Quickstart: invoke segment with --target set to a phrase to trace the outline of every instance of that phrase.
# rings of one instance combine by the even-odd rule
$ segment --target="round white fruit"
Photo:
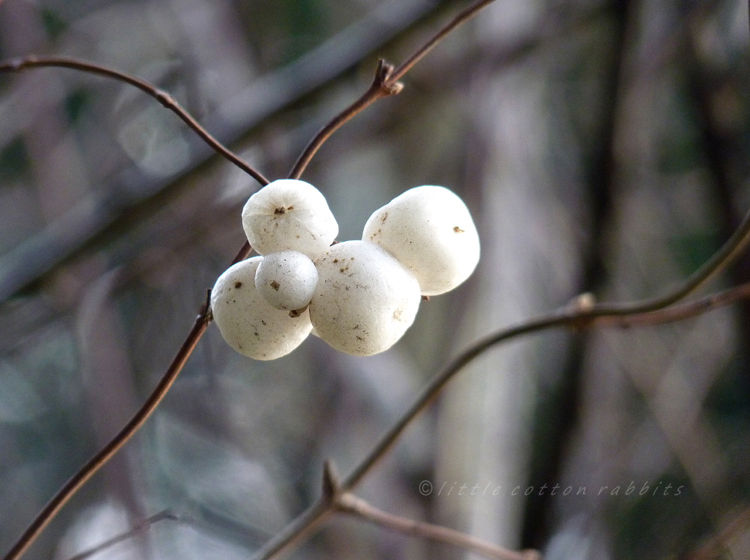
[[[310,318],[318,335],[334,348],[356,356],[368,356],[384,351],[398,341],[414,320],[421,300],[420,288],[416,278],[390,254],[375,244],[356,240],[343,242],[330,247],[321,258],[316,261],[319,277],[317,288],[309,306]]]
[[[423,295],[438,295],[453,289],[467,279],[475,269],[480,257],[480,245],[477,231],[467,207],[459,197],[446,188],[437,186],[422,186],[408,190],[372,214],[364,227],[363,240],[378,244],[394,256],[416,276]]]
[[[276,309],[289,310],[299,310],[305,308],[310,302],[315,290],[318,279],[318,272],[313,262],[305,255],[296,251],[280,251],[265,255],[257,268],[255,276],[255,287],[267,302]]]
[[[218,278],[211,294],[211,307],[214,320],[226,342],[239,353],[258,360],[272,360],[288,354],[303,342],[310,332],[312,328],[308,312],[304,311],[295,317],[290,316],[290,312],[274,308],[260,295],[255,286],[255,274],[262,257],[255,257],[232,265]]]
[[[313,260],[324,252],[335,239],[338,233],[338,225],[328,206],[325,197],[313,186],[303,181],[288,179],[274,181],[267,185],[250,197],[242,212],[243,227],[250,244],[259,254],[264,255],[279,251],[290,250],[301,252]]]

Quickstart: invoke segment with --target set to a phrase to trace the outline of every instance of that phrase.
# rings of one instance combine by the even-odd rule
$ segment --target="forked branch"
[[[679,320],[698,315],[742,299],[750,298],[750,286],[746,285],[680,306],[673,305],[688,296],[733,262],[750,241],[750,212],[747,213],[740,226],[719,251],[681,285],[664,296],[647,300],[621,304],[596,304],[587,297],[560,309],[502,330],[476,342],[465,350],[433,378],[413,403],[375,445],[370,452],[338,486],[338,492],[344,493],[352,491],[393,446],[412,421],[433,402],[442,390],[459,372],[489,349],[522,336],[562,327],[581,329],[590,328],[597,325],[623,327],[648,324],[652,325]],[[335,511],[335,501],[324,495],[265,545],[253,556],[253,560],[273,560],[309,535]]]
[[[482,9],[496,0],[481,0],[471,5],[455,17],[401,65],[397,69],[381,59],[378,64],[373,82],[369,89],[358,99],[321,129],[303,151],[289,174],[290,178],[299,179],[314,155],[328,138],[343,125],[374,102],[382,98],[398,94],[403,89],[403,85],[398,81],[415,65],[422,59],[453,30],[473,17]]]
[[[70,498],[124,446],[150,416],[167,393],[211,321],[210,308],[205,304],[177,354],[149,398],[117,435],[76,473],[57,493],[30,524],[3,560],[18,560]],[[49,67],[63,67],[101,75],[128,83],[150,95],[176,114],[215,150],[264,185],[269,182],[263,175],[218,142],[183,109],[172,96],[141,79],[107,67],[70,57],[45,57],[29,56],[0,64],[0,72],[17,72],[27,69]],[[401,88],[394,76],[393,67],[381,62],[372,86],[365,95],[361,103],[357,102],[335,118],[324,135],[319,134],[301,156],[295,169],[299,168],[297,176],[301,174],[317,150],[333,132],[367,106],[379,98],[398,93]],[[490,2],[483,0],[461,13],[426,45],[417,51],[396,73],[401,77],[451,30]],[[252,249],[246,241],[238,252],[232,263],[244,260]]]
[[[475,552],[493,560],[540,560],[541,557],[537,551],[526,551],[518,552],[501,547],[459,531],[450,528],[422,522],[398,516],[379,509],[351,493],[347,492],[342,494],[336,502],[336,510],[390,530],[436,542],[451,545]]]
[[[351,105],[322,128],[307,146],[298,159],[289,175],[293,179],[299,179],[313,157],[326,140],[344,124],[370,105],[379,99],[400,93],[404,85],[391,79],[395,68],[381,59],[378,63],[373,81],[369,89]]]
[[[322,489],[323,493],[322,498],[333,511],[346,514],[388,529],[408,535],[455,546],[476,552],[494,560],[541,560],[539,552],[531,550],[520,552],[512,551],[452,529],[432,524],[417,521],[385,512],[353,494],[342,490],[340,477],[333,461],[329,459],[324,464]]]
[[[586,328],[596,325],[622,326],[672,321],[699,314],[750,296],[750,289],[747,285],[711,297],[711,301],[695,302],[678,307],[673,305],[692,293],[734,260],[750,241],[750,213],[739,229],[714,257],[677,289],[661,298],[627,304],[570,306],[503,330],[473,344],[436,375],[413,404],[346,479],[334,485],[336,496],[346,495],[365,477],[394,444],[413,419],[431,403],[450,380],[467,365],[490,348],[524,335],[559,327]],[[144,423],[166,394],[205,331],[210,321],[210,310],[205,305],[182,346],[149,399],[124,428],[64,486],[36,518],[6,556],[4,560],[17,560],[73,494],[112,457]],[[297,161],[291,173],[293,179],[301,176],[313,156],[330,135],[377,99],[398,93],[401,88],[398,80],[446,35],[493,0],[482,0],[474,4],[455,18],[401,66],[396,69],[380,61],[374,83],[363,96],[330,122],[311,142]],[[0,65],[0,72],[18,71],[27,68],[59,66],[95,73],[124,81],[150,94],[179,116],[213,148],[264,185],[268,183],[267,179],[216,141],[182,109],[172,97],[146,82],[111,69],[75,59],[28,57]],[[331,499],[330,491],[266,544],[255,556],[255,560],[268,560],[275,558],[311,533],[326,519],[337,511],[337,499]],[[245,244],[234,261],[241,260],[249,253],[249,245]]]

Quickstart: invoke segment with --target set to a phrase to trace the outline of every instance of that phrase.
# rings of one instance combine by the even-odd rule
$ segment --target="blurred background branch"
[[[341,226],[341,239],[358,238],[368,215],[401,191],[419,184],[445,184],[466,199],[481,229],[484,259],[473,278],[453,294],[424,302],[416,323],[401,343],[385,355],[360,360],[337,354],[312,338],[295,353],[274,363],[251,362],[231,353],[211,329],[153,419],[118,465],[94,480],[51,525],[27,558],[69,558],[130,529],[154,511],[174,510],[198,524],[159,523],[90,557],[247,558],[319,495],[319,465],[329,456],[347,473],[410,402],[428,377],[467,343],[592,291],[600,302],[643,299],[684,278],[720,246],[748,208],[748,14],[744,1],[502,0],[410,72],[404,93],[376,105],[330,139],[304,176],[324,191]],[[243,241],[238,210],[255,187],[244,174],[209,156],[164,110],[125,87],[62,71],[47,70],[0,80],[0,499],[0,547],[5,550],[42,505],[109,432],[109,418],[145,399],[193,320],[196,305]],[[728,555],[748,557],[748,524],[731,522],[749,504],[747,307],[739,305],[676,324],[638,329],[547,334],[488,355],[452,384],[357,491],[374,507],[428,523],[448,526],[510,549],[539,548],[547,560],[688,557],[715,537]],[[0,55],[8,59],[33,53],[81,57],[138,75],[168,92],[219,139],[273,178],[283,177],[308,138],[368,86],[378,57],[401,61],[467,2],[153,0],[78,2],[9,0],[0,5]],[[457,551],[338,517],[292,555],[296,558],[455,558]],[[746,256],[716,281],[718,289],[748,283]],[[461,485],[502,487],[496,496],[457,494]],[[120,364],[107,379],[97,365],[110,351]],[[430,496],[418,492],[423,479],[434,484]]]

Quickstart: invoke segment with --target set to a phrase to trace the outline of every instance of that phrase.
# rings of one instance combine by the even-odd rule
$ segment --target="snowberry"
[[[312,328],[307,310],[292,317],[289,312],[272,307],[260,294],[255,287],[256,270],[264,257],[255,257],[232,265],[218,278],[211,294],[211,308],[214,320],[226,342],[237,351],[249,357],[261,360],[272,360],[288,354],[306,339]]]
[[[277,309],[290,310],[300,310],[309,304],[315,290],[318,279],[318,272],[313,262],[305,255],[296,251],[280,251],[265,255],[257,268],[255,276],[255,287],[267,302]]]
[[[250,197],[243,210],[242,215],[243,228],[252,247],[261,255],[286,250],[298,251],[313,259],[322,254],[338,235],[338,225],[328,206],[325,198],[314,186],[299,180],[285,179],[275,181],[267,185]]]
[[[468,209],[460,198],[448,189],[437,186],[422,186],[408,190],[372,214],[364,227],[363,240],[378,244],[394,256],[416,276],[423,295],[438,295],[453,289],[469,277],[479,261],[480,247],[478,234]]]
[[[419,285],[415,277],[388,252],[374,244],[356,240],[343,242],[330,247],[321,258],[316,261],[319,277],[317,288],[309,306],[310,318],[318,335],[332,347],[356,356],[368,356],[384,351],[398,341],[414,320],[421,300]]]

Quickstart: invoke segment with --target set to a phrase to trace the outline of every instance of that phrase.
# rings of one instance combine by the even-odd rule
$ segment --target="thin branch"
[[[299,179],[313,157],[328,138],[343,125],[371,104],[379,99],[400,93],[404,85],[397,82],[388,83],[394,67],[381,59],[378,63],[373,82],[370,87],[362,96],[333,119],[321,129],[302,152],[289,175],[290,178]]]
[[[17,560],[22,555],[59,511],[80,488],[102,467],[111,459],[145,422],[163,399],[181,371],[209,324],[210,310],[207,302],[202,308],[184,342],[154,390],[143,405],[113,439],[83,466],[55,495],[40,512],[5,557],[4,560]]]
[[[422,0],[384,0],[356,21],[291,63],[258,77],[202,119],[208,129],[213,130],[225,145],[240,142],[266,120],[340,77],[388,43],[408,32],[410,27],[442,8],[441,3]],[[189,163],[168,178],[158,178],[142,172],[137,164],[130,165],[106,181],[100,193],[87,196],[72,209],[0,259],[0,302],[5,300],[43,279],[56,268],[70,261],[111,235],[118,235],[132,226],[133,215],[144,212],[150,214],[160,202],[186,188],[183,179],[208,161],[210,149],[201,141]],[[125,199],[115,193],[129,192]]]
[[[3,560],[14,560],[19,559],[59,511],[82,486],[116,454],[145,423],[166,395],[187,361],[212,320],[209,290],[206,300],[198,314],[194,324],[176,355],[159,382],[142,406],[125,426],[115,435],[113,439],[82,467],[57,493],[38,514]],[[249,243],[245,243],[233,260],[232,264],[246,259],[252,249]]]
[[[166,394],[205,331],[212,318],[208,301],[201,311],[176,357],[147,401],[126,426],[98,453],[67,482],[37,516],[3,560],[17,560],[36,539],[41,532],[63,506],[137,431],[149,417]],[[54,66],[70,68],[99,74],[126,82],[153,96],[163,105],[176,113],[216,150],[246,171],[262,184],[268,184],[268,180],[220,144],[184,111],[171,96],[145,81],[110,68],[93,64],[73,58],[32,56],[0,64],[0,72],[14,72],[33,67]],[[333,125],[327,133],[317,135],[321,138],[317,143],[314,138],[310,148],[303,153],[291,176],[299,177],[319,147],[333,132],[367,106],[382,96],[398,94],[402,86],[392,77],[393,67],[381,61],[372,86],[361,102],[357,102],[332,121]],[[310,530],[331,512],[325,503],[318,513],[314,507],[308,510],[310,521],[304,513],[297,520],[301,526],[296,538],[302,538],[306,533],[305,526]],[[442,31],[407,61],[408,68],[402,67],[399,72],[400,77],[428,52],[446,33]],[[447,27],[452,29],[487,4],[489,0],[483,0],[459,15],[460,21],[453,20]],[[233,262],[241,260],[249,254],[250,244],[244,243]]]
[[[403,87],[399,80],[453,30],[470,19],[494,0],[481,0],[476,2],[456,16],[423,46],[419,49],[400,66],[396,69],[381,59],[378,64],[373,82],[369,89],[358,99],[322,128],[305,148],[293,167],[289,175],[290,178],[299,179],[313,157],[326,140],[338,129],[367,107],[379,99],[400,93]]]
[[[193,528],[198,531],[222,531],[228,538],[237,539],[245,546],[257,546],[258,537],[262,536],[267,539],[269,535],[257,528],[240,523],[209,511],[203,511],[200,518],[178,513],[167,509],[148,517],[135,522],[132,528],[116,535],[67,559],[68,560],[85,560],[117,544],[125,541],[147,531],[157,523],[161,521],[172,521],[177,525]],[[217,517],[212,522],[211,517]]]
[[[394,83],[401,78],[451,32],[456,28],[475,16],[478,12],[493,2],[495,0],[481,0],[476,2],[460,13],[448,24],[444,27],[420,49],[395,70],[390,78],[389,82]]]
[[[670,307],[660,310],[625,316],[599,316],[595,321],[596,326],[605,327],[628,328],[657,325],[681,321],[699,316],[716,309],[746,300],[750,300],[750,282],[723,291],[709,295],[701,299]]]
[[[115,536],[103,542],[96,546],[79,553],[67,560],[83,560],[106,549],[148,530],[153,525],[160,521],[167,520],[180,521],[180,518],[175,514],[167,510],[165,510],[140,521],[131,530]]]
[[[370,472],[375,465],[390,449],[409,424],[433,401],[448,382],[466,366],[485,352],[499,344],[522,336],[560,327],[589,328],[600,323],[604,326],[629,327],[628,317],[619,316],[598,315],[600,307],[568,307],[503,330],[475,343],[467,349],[435,377],[407,411],[389,431],[383,436],[370,453],[337,488],[337,493],[349,492]],[[323,496],[266,544],[253,556],[253,560],[271,560],[277,558],[311,533],[330,516],[336,508],[336,501],[329,495]],[[633,326],[640,324],[657,324],[675,321],[696,316],[743,299],[750,299],[750,285],[744,285],[676,308],[677,312],[671,314],[671,309],[632,313]],[[636,309],[639,304],[633,304],[631,308]]]
[[[459,547],[476,552],[488,558],[498,560],[538,560],[542,558],[537,551],[530,551],[517,552],[501,547],[459,531],[445,527],[421,522],[391,514],[374,507],[366,501],[348,492],[341,495],[336,502],[337,511],[345,513],[394,531],[434,541]]]
[[[114,69],[77,58],[60,56],[41,56],[31,55],[26,57],[12,60],[8,62],[0,63],[0,73],[11,72],[19,72],[30,68],[61,67],[108,77],[134,86],[157,100],[160,104],[174,113],[204,140],[210,147],[229,161],[250,175],[262,185],[267,185],[270,181],[240,157],[225,147],[197,122],[186,110],[182,108],[172,95],[158,88],[145,80],[119,71]]]
[[[750,242],[750,210],[732,235],[718,251],[683,283],[679,288],[663,296],[634,303],[597,305],[589,317],[582,317],[583,320],[589,320],[606,316],[623,316],[659,310],[678,302],[697,290],[732,264],[747,247]]]
[[[502,331],[475,343],[439,373],[391,430],[384,435],[372,451],[341,485],[341,491],[350,491],[392,446],[411,421],[433,400],[452,377],[482,353],[500,343],[522,335],[562,326],[589,327],[599,318],[612,315],[623,316],[655,311],[668,306],[690,294],[731,262],[747,243],[750,224],[750,213],[740,227],[720,251],[681,287],[667,296],[633,304],[569,308],[540,317]],[[71,478],[39,514],[3,560],[17,560],[76,491],[108,461],[140,428],[164,397],[210,323],[210,308],[205,304],[183,344],[149,399],[122,430],[76,474]],[[291,173],[292,177],[299,177],[319,147],[337,129],[370,104],[381,97],[400,92],[397,80],[428,52],[447,32],[466,20],[493,0],[482,0],[463,12],[395,72],[392,67],[381,62],[373,85],[364,96],[332,121],[304,151]],[[253,558],[266,560],[275,557],[309,534],[333,512],[335,503],[330,496],[324,496],[262,547]],[[108,68],[91,65],[72,59],[46,59],[31,57],[0,66],[0,71],[15,71],[34,66],[60,66],[90,71],[125,81],[152,95],[166,107],[174,111],[189,124],[192,120],[169,95],[144,82]],[[244,244],[235,260],[240,260],[249,253],[249,245]],[[242,167],[263,184],[269,182],[264,178]]]
[[[578,300],[578,305],[561,309],[499,332],[476,343],[458,357],[434,379],[401,420],[389,431],[366,459],[353,472],[342,485],[345,491],[352,489],[370,469],[375,462],[388,450],[411,420],[434,399],[446,383],[468,363],[488,349],[506,340],[555,327],[568,326],[585,329],[598,320],[613,317],[624,317],[630,315],[641,315],[666,308],[691,294],[707,281],[735,260],[750,241],[750,212],[748,212],[740,226],[725,244],[697,271],[680,286],[664,296],[639,302],[619,304],[594,304],[593,299],[583,298]]]
[[[252,251],[252,247],[251,247],[249,242],[245,240],[245,242],[233,260],[231,264],[233,265],[239,262],[248,258]]]
[[[664,296],[643,301],[620,304],[595,304],[591,295],[587,294],[577,299],[576,303],[500,331],[476,342],[466,349],[434,377],[414,402],[392,427],[383,435],[370,452],[340,485],[340,492],[350,492],[374,467],[379,460],[389,451],[412,421],[436,398],[449,381],[465,367],[488,350],[504,342],[526,335],[560,327],[570,327],[578,329],[590,328],[598,322],[615,324],[614,318],[618,318],[620,327],[627,325],[623,318],[629,315],[642,322],[646,314],[652,314],[666,308],[689,295],[733,262],[750,240],[750,212],[747,213],[740,227],[720,249],[697,271],[675,290]],[[324,496],[274,537],[253,556],[253,560],[272,560],[314,531],[330,514],[335,502]],[[741,287],[727,294],[717,294],[712,305],[702,305],[698,301],[686,316],[695,316],[750,295],[750,290]],[[669,320],[669,313],[661,315],[650,315],[650,325]],[[684,317],[678,315],[674,321]]]

